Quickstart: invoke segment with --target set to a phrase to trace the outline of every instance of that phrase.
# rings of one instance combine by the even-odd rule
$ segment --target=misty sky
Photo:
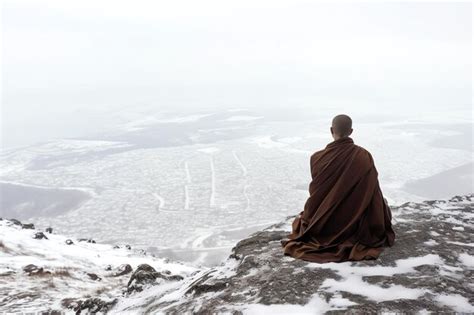
[[[236,107],[255,108],[278,107],[285,111],[296,105],[314,108],[320,106],[338,106],[350,111],[359,107],[382,107],[386,111],[419,111],[434,108],[470,108],[472,104],[472,3],[386,2],[320,4],[310,1],[34,1],[11,0],[2,2],[2,140],[4,148],[30,144],[52,138],[85,134],[110,123],[109,114],[119,109],[151,106],[157,110],[173,110],[184,112]]]

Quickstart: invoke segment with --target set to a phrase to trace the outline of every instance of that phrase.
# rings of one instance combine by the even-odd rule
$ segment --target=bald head
[[[335,140],[339,138],[345,137],[350,135],[352,132],[352,120],[349,116],[342,114],[338,115],[333,118],[332,123],[331,132]]]

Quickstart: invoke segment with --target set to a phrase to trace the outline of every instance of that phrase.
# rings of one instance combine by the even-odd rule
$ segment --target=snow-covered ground
[[[0,220],[0,312],[22,313],[64,309],[61,303],[64,299],[99,298],[105,301],[112,301],[122,296],[122,291],[126,288],[130,273],[120,276],[116,276],[126,264],[130,265],[134,271],[139,264],[149,264],[159,272],[167,270],[174,274],[186,276],[197,270],[195,268],[176,262],[171,262],[164,258],[157,258],[132,248],[128,249],[123,243],[118,249],[108,244],[91,243],[53,233],[42,233],[47,237],[42,239],[34,238],[35,234],[41,231],[33,229],[23,229],[21,225],[17,225],[7,220]],[[33,269],[31,273],[27,266],[33,265],[43,270]],[[169,287],[180,285],[177,283],[170,283]],[[67,244],[67,240],[71,240],[73,244]]]
[[[1,217],[33,220],[40,227],[52,226],[60,233],[91,237],[106,243],[128,243],[159,255],[203,265],[217,265],[229,252],[236,241],[265,226],[280,221],[287,216],[300,212],[306,200],[309,180],[309,156],[331,141],[328,127],[332,114],[324,113],[303,119],[240,110],[234,111],[163,116],[151,115],[126,122],[113,132],[83,139],[58,140],[1,153],[0,160]],[[422,117],[379,115],[354,117],[354,142],[370,150],[374,157],[383,191],[391,204],[448,197],[472,192],[472,122],[465,113],[452,111],[448,113],[432,113]],[[446,183],[440,190],[439,183]]]

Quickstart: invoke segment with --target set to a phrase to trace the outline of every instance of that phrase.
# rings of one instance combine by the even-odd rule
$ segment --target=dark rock
[[[88,277],[93,280],[95,281],[99,281],[103,280],[96,274],[92,273],[87,273]]]
[[[89,298],[84,300],[72,299],[68,298],[61,301],[61,305],[65,308],[74,310],[76,315],[81,314],[82,311],[86,311],[85,314],[94,314],[99,312],[106,313],[117,303],[117,299],[110,301],[105,301],[101,299],[97,298]]]
[[[131,250],[131,246],[127,244],[125,247],[127,248],[125,249]]]
[[[228,283],[224,282],[220,281],[222,282],[216,282],[212,284],[198,284],[194,285],[186,291],[186,294],[192,293],[195,295],[193,296],[198,296],[204,293],[212,292],[216,292],[225,289],[226,286],[227,288]]]
[[[30,276],[44,275],[51,274],[51,272],[50,271],[46,271],[42,268],[44,267],[39,267],[33,264],[29,264],[23,268],[23,271],[27,273]]]
[[[28,224],[22,224],[22,229],[35,229],[35,228],[34,224],[30,223]]]
[[[52,227],[48,227],[48,229],[47,227],[45,231],[50,234],[54,233],[53,232],[53,228]]]
[[[39,232],[35,233],[35,234],[33,238],[36,239],[44,239],[48,240],[48,236],[47,238],[46,235],[42,232]]]
[[[92,239],[81,238],[80,240],[79,238],[79,242],[96,243],[96,241]]]
[[[149,285],[155,284],[158,279],[169,281],[178,281],[183,280],[183,277],[179,275],[171,275],[165,274],[158,272],[151,266],[147,264],[140,264],[137,268],[131,277],[127,285],[127,293],[138,292],[142,291],[144,286]]]
[[[15,219],[10,219],[9,221],[15,225],[22,226],[22,224],[19,220]]]
[[[117,268],[117,272],[112,276],[118,277],[116,276],[121,276],[129,273],[133,271],[132,267],[128,264],[122,264]]]
[[[107,265],[105,268],[106,271],[111,271],[112,270],[112,266],[111,265]]]
[[[114,244],[113,249],[118,249],[121,247],[117,245],[115,245]]]
[[[68,245],[72,245],[75,243],[70,239],[68,239],[64,242]]]

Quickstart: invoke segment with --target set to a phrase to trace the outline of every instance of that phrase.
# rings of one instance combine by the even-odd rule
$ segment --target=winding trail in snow
[[[162,211],[165,205],[165,199],[156,193],[152,193],[152,194],[159,202],[158,207],[157,205],[157,210],[160,211]]]
[[[189,210],[189,196],[188,185],[184,185],[184,199],[185,197],[184,204],[184,208],[185,210]]]
[[[242,170],[242,174],[243,176],[247,176],[247,169],[238,156],[235,150],[232,150],[232,153],[234,157],[240,166]]]
[[[245,184],[243,189],[243,193],[246,200],[246,208],[243,210],[245,211],[249,209],[250,207],[250,199],[247,193],[247,189],[251,186],[248,184],[247,172],[248,173],[247,169],[238,156],[235,150],[232,150],[232,153],[237,162],[241,168],[242,170],[242,175],[245,179]]]
[[[189,170],[189,166],[187,162],[187,161],[184,162],[184,166],[186,177],[186,183],[184,186],[184,199],[185,197],[184,204],[184,208],[185,210],[189,210],[190,201],[189,196],[189,188],[188,186],[191,182],[191,176]]]
[[[211,186],[210,203],[210,207],[214,207],[215,205],[215,175],[214,160],[213,156],[210,156],[210,160],[211,176]]]
[[[189,167],[187,162],[184,162],[184,165],[186,177],[186,181],[187,183],[191,183],[191,176],[189,171]]]

